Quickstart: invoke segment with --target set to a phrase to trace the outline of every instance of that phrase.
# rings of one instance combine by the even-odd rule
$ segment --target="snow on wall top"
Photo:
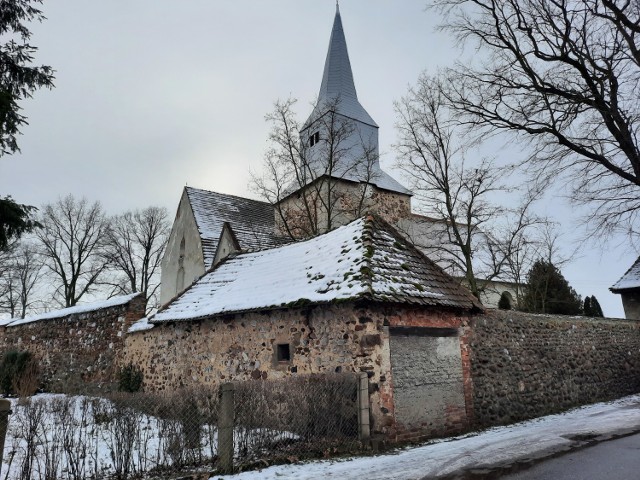
[[[242,249],[254,249],[267,248],[283,244],[285,240],[274,236],[274,214],[273,207],[268,203],[230,195],[189,187],[185,188],[201,238],[205,265],[205,269],[210,268],[214,260],[220,236],[225,222],[229,223]]]
[[[471,309],[481,307],[468,291],[407,242],[391,226],[369,216],[312,239],[268,250],[242,254],[230,258],[205,275],[179,297],[149,319],[151,323],[179,320],[186,320],[247,311],[289,307],[342,300],[368,299],[374,301]]]
[[[640,288],[640,256],[629,269],[610,289],[612,292],[616,293],[621,290],[636,288]]]
[[[43,320],[47,320],[65,317],[74,314],[85,313],[126,304],[136,297],[142,295],[141,293],[134,293],[128,295],[115,297],[102,301],[75,306],[52,311],[37,315],[29,316],[23,319],[16,319],[0,320],[0,326],[11,327]]]

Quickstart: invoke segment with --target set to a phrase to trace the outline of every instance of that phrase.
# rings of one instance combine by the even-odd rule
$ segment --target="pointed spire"
[[[373,126],[377,126],[372,119],[358,101],[341,18],[338,1],[336,1],[336,12],[324,68],[323,76],[318,99],[319,105],[330,104],[338,100],[340,113]]]

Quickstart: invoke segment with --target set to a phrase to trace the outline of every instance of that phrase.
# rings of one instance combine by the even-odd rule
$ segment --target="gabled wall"
[[[205,269],[201,239],[192,209],[185,189],[183,192],[162,261],[161,270],[161,284],[160,303],[165,304],[189,286],[204,273]],[[184,252],[180,247],[184,238]],[[182,266],[183,273],[179,272]]]

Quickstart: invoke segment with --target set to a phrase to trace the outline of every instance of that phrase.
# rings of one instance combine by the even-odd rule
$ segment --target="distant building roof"
[[[636,288],[640,288],[640,256],[634,263],[627,271],[610,289],[613,293],[618,293],[623,290],[631,289]]]
[[[219,239],[225,222],[229,223],[243,251],[266,248],[282,245],[287,240],[274,234],[274,226],[275,222],[273,206],[265,202],[189,187],[185,188],[200,235],[202,244],[205,269],[210,268],[215,257]]]
[[[152,324],[165,321],[187,320],[226,314],[346,300],[362,300],[442,307],[470,310],[483,307],[466,289],[406,241],[389,224],[369,216],[312,239],[258,252],[240,254],[229,258],[204,276],[175,300],[149,319]]]
[[[10,327],[38,321],[60,318],[75,314],[80,314],[108,308],[127,304],[136,297],[143,294],[138,292],[129,295],[113,297],[109,299],[101,301],[78,305],[72,307],[64,308],[36,315],[32,315],[24,318],[25,319],[16,318],[4,320],[0,320],[0,326]]]

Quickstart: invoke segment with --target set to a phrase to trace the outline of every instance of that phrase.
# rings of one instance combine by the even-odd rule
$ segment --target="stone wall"
[[[133,362],[143,368],[145,389],[159,391],[194,385],[217,385],[230,380],[251,380],[279,378],[298,374],[344,372],[365,372],[369,375],[373,431],[391,438],[418,438],[435,432],[423,431],[407,432],[397,426],[395,419],[389,328],[413,326],[459,328],[464,320],[455,316],[422,309],[415,309],[368,306],[347,303],[248,313],[208,319],[163,324],[127,336],[124,362]],[[453,425],[459,419],[459,413],[444,410],[436,413],[442,418],[437,420],[438,425]],[[288,360],[279,359],[279,350],[291,353]],[[467,354],[465,349],[461,355],[464,364]],[[464,370],[468,372],[468,361]]]
[[[286,237],[290,233],[296,238],[305,238],[320,233],[325,233],[329,224],[331,229],[346,224],[366,214],[375,214],[393,225],[411,214],[410,195],[383,190],[371,184],[351,182],[328,177],[320,178],[281,201],[274,209],[276,232]]]
[[[12,350],[30,352],[38,361],[41,371],[41,379],[46,390],[50,392],[66,392],[81,391],[85,393],[94,393],[114,390],[117,380],[117,356],[122,353],[127,330],[131,324],[144,316],[146,302],[141,294],[136,296],[122,297],[125,301],[118,303],[117,299],[99,305],[112,305],[103,308],[99,307],[91,310],[91,306],[75,307],[16,322],[17,325],[0,326],[0,355]],[[75,310],[79,313],[64,313]]]
[[[634,321],[539,315],[500,311],[496,310],[475,319],[470,340],[471,356],[471,370],[474,386],[473,400],[475,417],[478,426],[486,426],[504,424],[561,411],[572,407],[616,398],[626,395],[640,392],[640,323]]]

